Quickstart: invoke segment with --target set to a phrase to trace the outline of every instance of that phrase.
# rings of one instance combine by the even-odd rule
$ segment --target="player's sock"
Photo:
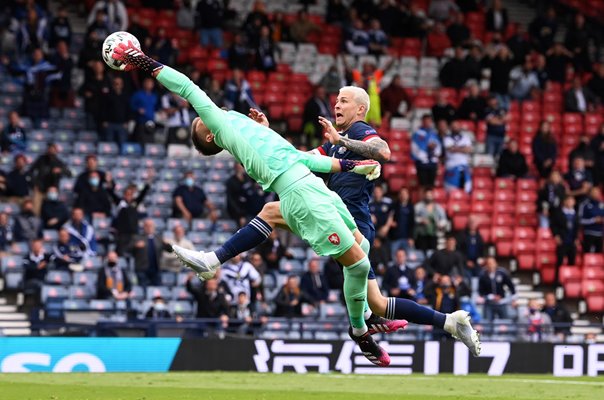
[[[398,298],[389,297],[387,300],[387,305],[385,314],[385,318],[390,319],[404,319],[410,322],[423,325],[431,325],[441,329],[444,328],[446,318],[446,314],[441,313],[430,308],[421,305],[411,300]]]
[[[370,244],[368,240],[364,237],[360,244],[360,246],[364,253],[368,256],[369,254],[370,248]],[[365,303],[365,307],[364,314],[365,320],[369,319],[371,316],[372,312],[366,299]]]
[[[245,226],[240,229],[219,248],[214,252],[220,263],[222,264],[239,254],[254,248],[266,240],[272,231],[271,226],[257,215],[256,217]]]
[[[343,268],[344,281],[343,289],[350,320],[353,330],[353,334],[358,337],[368,331],[364,321],[364,312],[367,294],[367,275],[370,267],[369,258],[365,257],[353,265]]]

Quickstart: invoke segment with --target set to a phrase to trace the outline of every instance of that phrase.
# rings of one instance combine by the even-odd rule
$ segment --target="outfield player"
[[[284,220],[291,229],[309,243],[318,254],[333,257],[344,266],[344,295],[351,325],[349,332],[351,337],[359,346],[364,355],[373,363],[380,366],[388,366],[391,357],[372,339],[364,320],[364,309],[367,291],[367,275],[371,266],[367,256],[358,243],[363,239],[353,219],[341,199],[327,188],[322,180],[313,175],[310,171],[326,173],[330,172],[351,171],[377,178],[380,163],[363,161],[333,159],[328,157],[320,157],[297,151],[294,147],[277,133],[239,113],[232,111],[227,112],[216,106],[202,90],[183,74],[150,58],[131,43],[121,44],[114,51],[113,58],[123,62],[127,69],[138,68],[149,73],[168,89],[186,99],[200,116],[192,121],[192,141],[197,150],[206,155],[214,155],[225,149],[241,162],[250,176],[267,190],[276,192],[281,199],[280,210]],[[173,246],[174,253],[187,265],[203,276],[211,276],[218,267],[206,265],[207,254]],[[217,263],[227,261],[218,253],[210,253]]]

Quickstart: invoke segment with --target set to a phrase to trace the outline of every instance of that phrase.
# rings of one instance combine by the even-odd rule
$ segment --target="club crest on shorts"
[[[335,245],[339,245],[340,243],[340,239],[337,233],[332,233],[328,238],[328,239],[331,243]]]

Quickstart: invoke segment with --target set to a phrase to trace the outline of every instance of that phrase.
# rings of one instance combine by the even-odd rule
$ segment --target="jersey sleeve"
[[[179,95],[188,101],[195,110],[206,126],[214,135],[218,135],[228,129],[229,125],[225,116],[225,112],[212,102],[205,92],[196,85],[185,75],[168,66],[164,66],[157,76],[157,80],[169,90]]]
[[[362,141],[368,141],[379,137],[378,133],[374,129],[367,125],[357,123],[350,128],[348,132],[348,136],[350,139]]]
[[[327,156],[319,155],[314,155],[310,153],[304,152],[299,152],[301,157],[300,158],[300,162],[307,166],[311,171],[321,173],[330,173],[332,169],[332,158]]]
[[[329,152],[333,145],[329,142],[325,142],[324,144],[312,150],[313,154],[317,154],[321,155],[326,156],[330,153]]]

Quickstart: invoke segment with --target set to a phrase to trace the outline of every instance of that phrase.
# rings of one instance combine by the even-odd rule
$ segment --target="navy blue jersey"
[[[367,223],[373,226],[368,204],[371,199],[374,186],[373,182],[369,181],[362,175],[351,173],[335,173],[329,175],[327,182],[327,186],[339,195],[354,218],[355,220]],[[356,121],[344,134],[349,138],[355,140],[367,141],[379,137],[376,131],[369,125],[362,121]],[[321,154],[341,159],[364,160],[367,158],[350,151],[345,147],[340,145],[333,145],[328,142],[317,149]]]

